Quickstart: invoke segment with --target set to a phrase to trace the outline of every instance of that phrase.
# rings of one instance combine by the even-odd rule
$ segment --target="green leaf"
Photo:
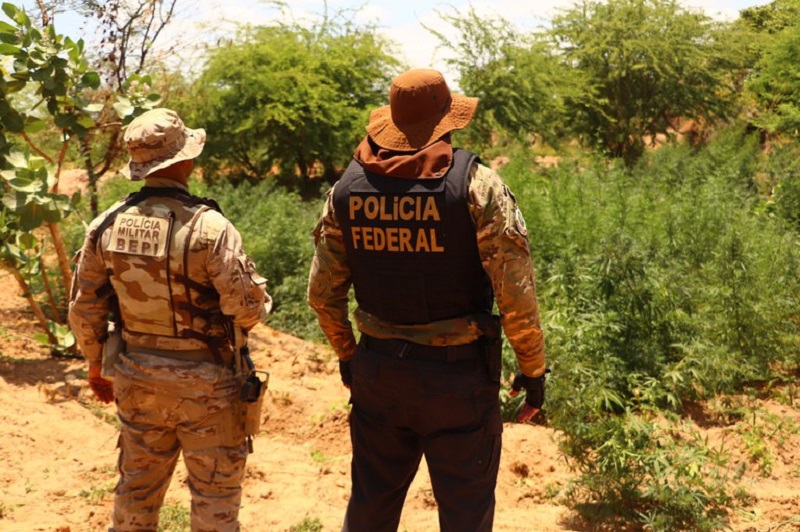
[[[34,196],[31,201],[26,204],[24,209],[19,212],[20,224],[20,228],[24,231],[31,231],[36,229],[42,225],[45,221],[59,221],[52,219],[52,214],[50,210],[47,206],[42,204],[38,198]]]
[[[76,121],[77,124],[86,129],[90,129],[95,126],[95,122],[90,116],[86,115],[80,115]]]
[[[97,113],[102,111],[104,107],[104,105],[99,103],[93,103],[87,105],[82,108],[85,112],[92,113]]]
[[[38,242],[32,233],[24,233],[17,239],[18,243],[22,245],[23,249],[33,249],[37,246]]]
[[[8,184],[14,191],[26,194],[36,194],[43,191],[43,184],[40,180],[23,177],[18,174],[18,175],[10,179],[6,179]]]
[[[21,11],[18,7],[10,3],[3,3],[2,8],[3,12],[11,19],[16,21],[16,15]]]
[[[21,40],[19,36],[15,34],[0,32],[0,42],[6,43],[14,45],[21,45]]]
[[[101,81],[100,77],[98,73],[92,71],[84,74],[81,78],[80,85],[85,87],[89,87],[93,89],[97,89],[100,85]]]
[[[120,97],[118,101],[113,104],[113,107],[119,117],[123,119],[133,114],[135,110],[135,108],[127,98]]]
[[[15,133],[19,133],[24,130],[25,124],[23,117],[14,109],[10,109],[8,113],[3,117],[2,122],[6,129],[10,132]]]
[[[70,114],[59,114],[55,116],[54,121],[55,125],[61,129],[70,130],[75,128],[76,120],[74,116]]]
[[[6,155],[5,159],[8,163],[17,168],[27,168],[28,164],[28,160],[23,153],[15,151],[10,154]]]
[[[6,81],[6,94],[12,94],[20,91],[28,84],[24,81],[16,80]]]
[[[10,56],[18,54],[21,50],[20,46],[16,46],[4,42],[0,42],[0,55],[5,55]]]
[[[73,209],[77,208],[77,207],[81,200],[82,194],[80,190],[78,188],[72,195],[70,199],[70,208]]]
[[[26,133],[30,134],[34,134],[39,132],[43,130],[46,126],[46,122],[42,120],[37,118],[33,118],[29,117],[24,129]]]
[[[3,195],[2,202],[3,205],[10,210],[15,213],[22,209],[27,202],[27,197],[23,197],[19,194],[8,192]]]

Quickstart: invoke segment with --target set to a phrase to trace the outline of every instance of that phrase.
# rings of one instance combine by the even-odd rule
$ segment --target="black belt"
[[[483,355],[481,347],[477,341],[469,344],[449,346],[434,346],[418,344],[400,339],[382,339],[373,337],[362,333],[360,344],[368,350],[402,359],[444,362],[450,363],[459,361],[480,359]]]

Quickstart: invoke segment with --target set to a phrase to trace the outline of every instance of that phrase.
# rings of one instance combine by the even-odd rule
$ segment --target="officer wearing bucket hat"
[[[240,385],[231,368],[233,354],[229,325],[247,330],[266,318],[272,302],[266,292],[266,280],[257,274],[253,262],[245,255],[240,234],[220,211],[215,201],[190,195],[187,184],[194,160],[202,151],[206,136],[204,130],[186,128],[176,112],[162,108],[145,112],[128,126],[123,137],[131,158],[124,172],[133,180],[146,179],[146,185],[93,220],[78,258],[69,310],[69,323],[90,366],[88,378],[92,391],[103,403],[115,400],[121,424],[119,468],[120,478],[115,490],[113,526],[114,531],[157,530],[160,509],[179,455],[183,451],[192,497],[191,530],[239,531],[238,515],[248,446],[239,396]],[[112,369],[106,369],[103,358],[111,355],[107,316],[114,315],[125,345]]]
[[[316,245],[308,286],[308,300],[339,359],[343,383],[351,390],[352,490],[342,530],[396,531],[406,494],[424,454],[428,466],[442,530],[463,532],[492,530],[502,430],[498,399],[501,358],[501,327],[515,351],[520,369],[512,388],[512,395],[524,388],[527,396],[517,419],[523,422],[535,417],[544,402],[544,344],[525,223],[514,197],[498,176],[471,153],[451,146],[450,132],[466,127],[474,117],[478,99],[451,93],[441,73],[425,68],[402,73],[391,82],[390,104],[372,112],[365,137],[343,175],[330,192],[314,234]],[[348,317],[348,291],[352,285],[358,306],[353,317],[361,334],[358,344]],[[501,316],[491,315],[495,299]]]

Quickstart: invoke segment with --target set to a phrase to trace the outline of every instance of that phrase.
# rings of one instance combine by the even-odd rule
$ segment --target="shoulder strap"
[[[165,188],[163,187],[149,187],[145,186],[138,191],[128,195],[122,204],[111,212],[99,225],[91,239],[92,247],[96,247],[97,243],[106,229],[113,224],[118,214],[124,210],[141,202],[152,197],[165,197],[177,200],[189,206],[204,205],[221,213],[223,213],[218,203],[212,199],[195,196],[182,189],[174,187]]]
[[[481,159],[476,154],[466,150],[457,148],[453,148],[453,161],[448,173],[454,173],[454,175],[464,175],[468,173],[473,164],[477,163],[481,163]]]

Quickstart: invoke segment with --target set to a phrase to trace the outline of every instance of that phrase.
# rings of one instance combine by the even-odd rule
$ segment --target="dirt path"
[[[85,384],[83,360],[54,359],[33,340],[36,324],[8,274],[0,271],[0,500],[0,531],[102,531],[109,521],[116,478],[116,430],[114,408],[95,402]],[[286,531],[305,522],[321,524],[324,531],[339,530],[348,495],[350,443],[347,431],[347,392],[340,384],[329,349],[272,330],[264,325],[254,329],[251,342],[257,363],[272,373],[263,429],[248,463],[241,514],[244,531]],[[581,530],[572,512],[551,496],[564,488],[571,474],[556,447],[553,430],[532,426],[506,425],[497,495],[496,531],[540,531]],[[748,467],[742,484],[755,498],[750,511],[734,515],[734,531],[800,530],[800,520],[791,522],[800,512],[800,415],[796,407],[775,403],[768,406],[776,416],[784,416],[786,439],[775,451],[770,475],[761,476],[754,467]],[[438,530],[435,504],[424,464],[409,493],[400,528],[409,532]],[[176,515],[185,515],[189,500],[185,471],[180,463],[167,496],[166,506]],[[707,428],[710,436],[736,442],[737,426]]]

